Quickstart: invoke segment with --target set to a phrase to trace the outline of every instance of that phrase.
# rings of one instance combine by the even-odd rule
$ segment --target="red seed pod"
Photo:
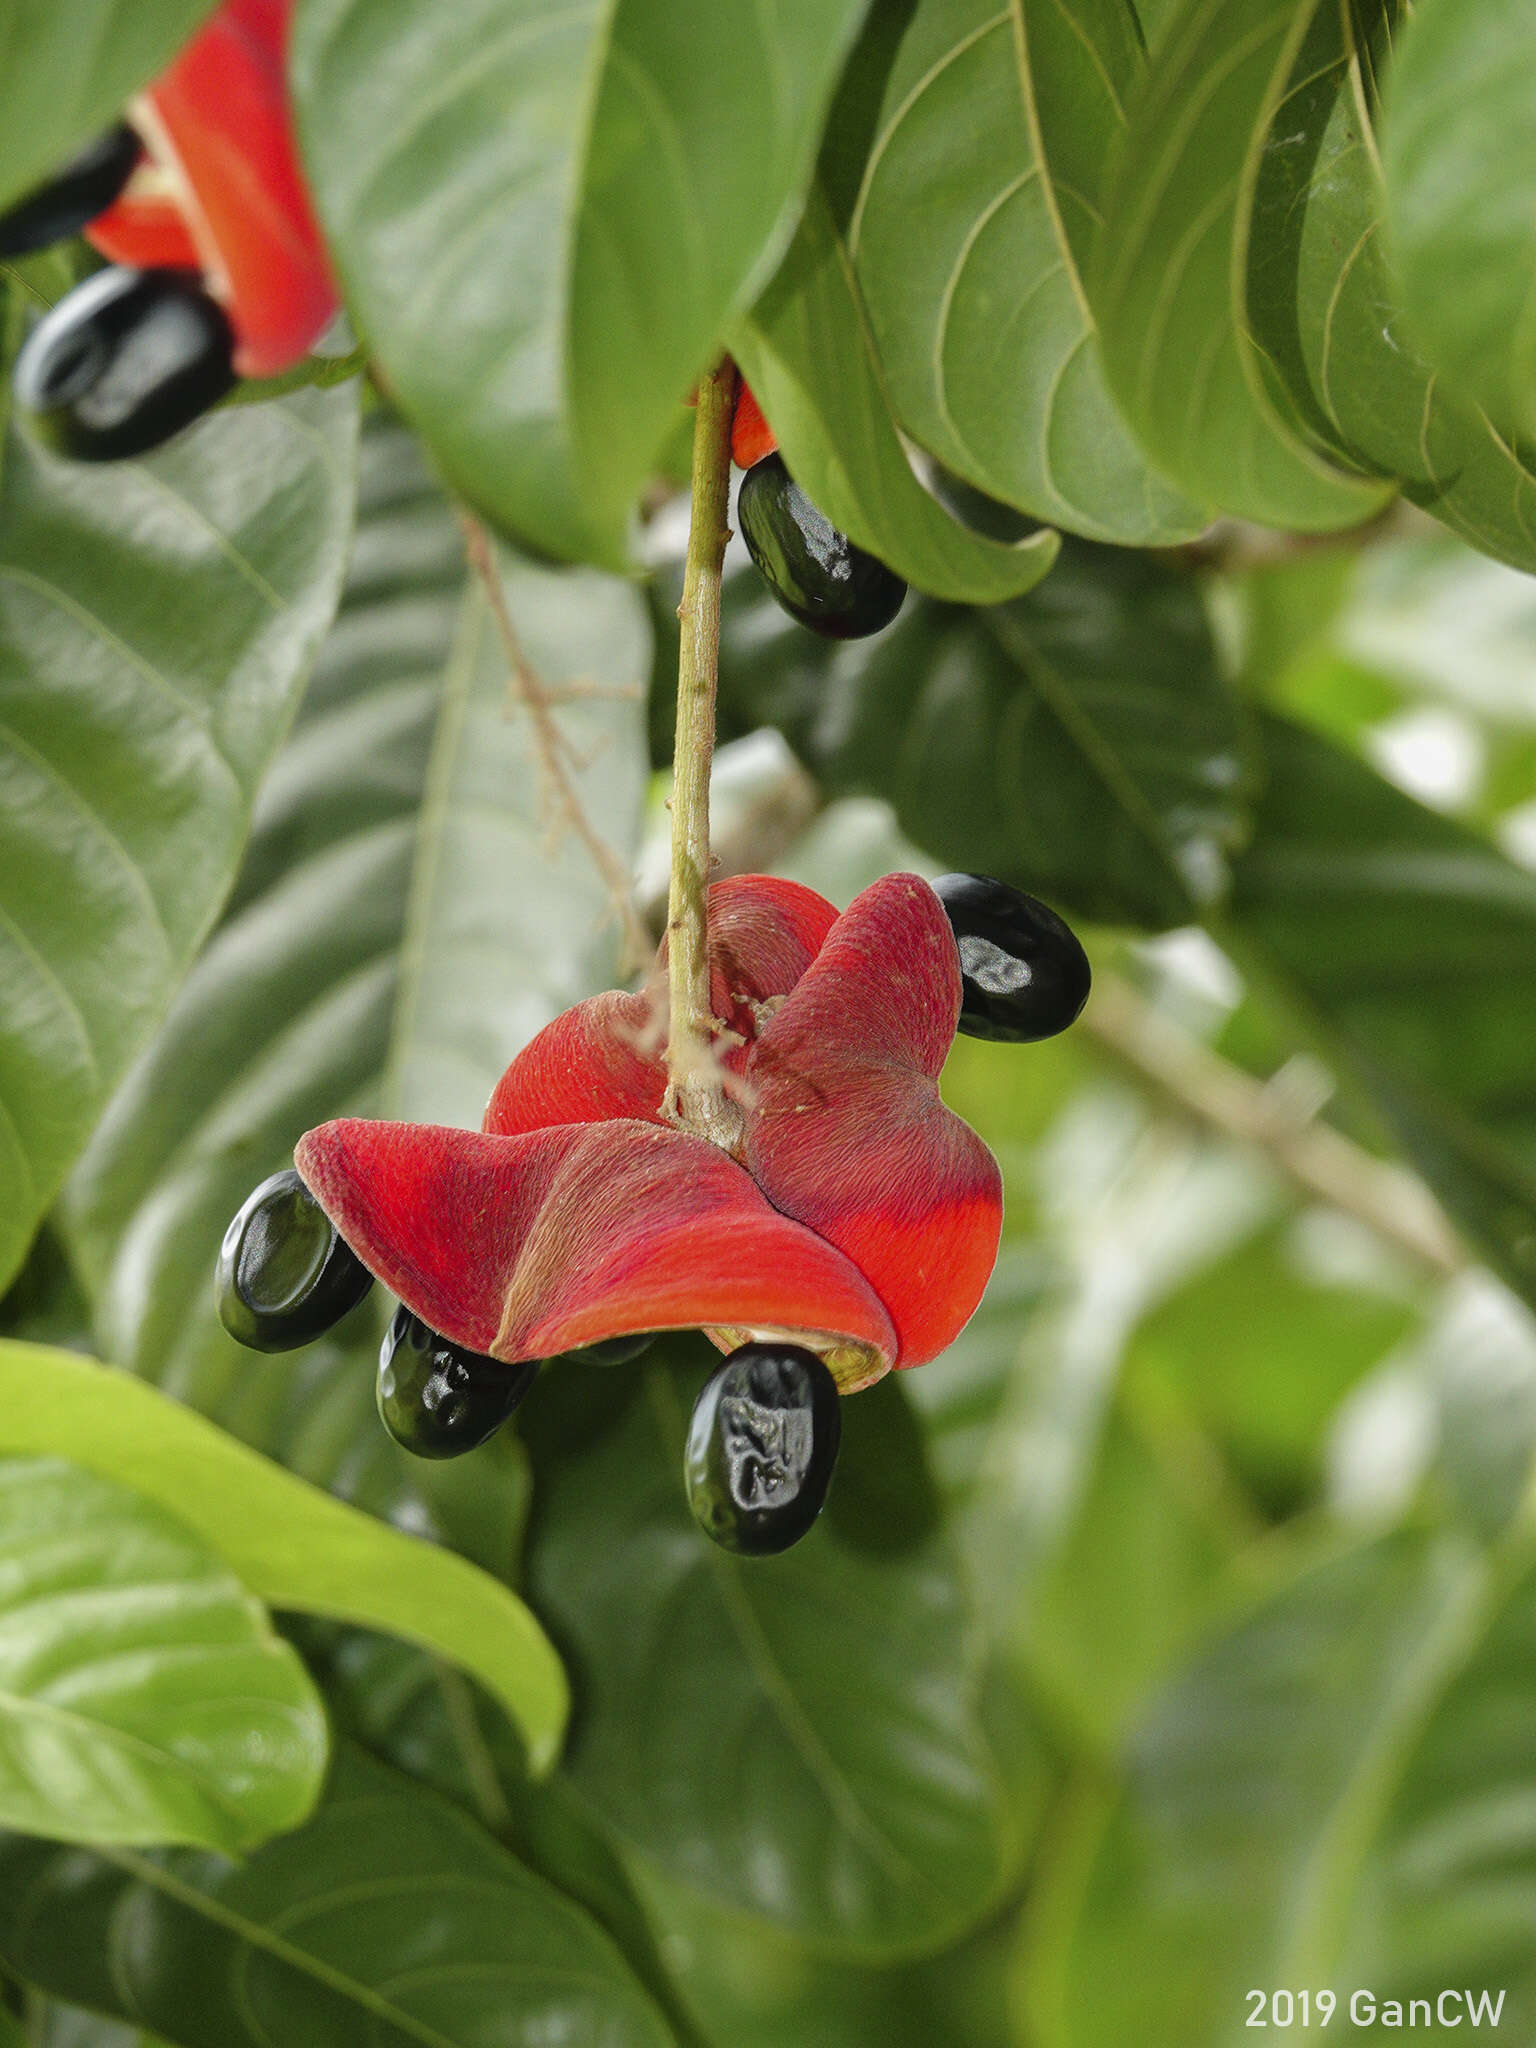
[[[235,368],[244,377],[277,375],[308,353],[338,309],[339,298],[299,169],[285,75],[286,41],[293,0],[229,0],[129,110],[160,176],[158,187],[147,179],[92,225],[89,238],[106,254],[136,266],[193,260],[229,318],[236,339]],[[184,239],[167,217],[168,207],[181,216]]]
[[[767,422],[750,387],[743,380],[739,382],[732,424],[731,451],[733,463],[743,470],[749,469],[778,448],[777,437]]]
[[[844,914],[801,886],[755,875],[710,889],[711,1007],[725,1030],[716,1054],[742,1085],[744,1134],[735,1156],[673,1127],[662,1115],[667,1073],[646,997],[612,992],[575,1006],[535,1037],[502,1076],[480,1132],[345,1119],[307,1133],[294,1154],[300,1174],[353,1252],[431,1328],[478,1352],[512,1362],[649,1330],[701,1327],[725,1350],[764,1336],[803,1344],[821,1356],[845,1393],[936,1356],[972,1315],[995,1260],[1001,1225],[1001,1176],[987,1146],[938,1099],[937,1076],[954,1035],[961,999],[959,953],[941,902],[920,877],[895,874],[865,890]]]

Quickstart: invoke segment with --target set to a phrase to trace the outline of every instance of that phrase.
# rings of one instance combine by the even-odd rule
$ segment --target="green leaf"
[[[653,1365],[600,1408],[575,1374],[540,1383],[524,1423],[537,1477],[527,1565],[531,1595],[582,1671],[582,1711],[567,1762],[572,1781],[612,1831],[668,1873],[724,1903],[839,1951],[872,1960],[940,1945],[983,1912],[1005,1872],[1010,1847],[1001,1787],[978,1725],[958,1570],[933,1530],[933,1503],[893,1384],[846,1402],[839,1475],[826,1515],[808,1538],[782,1559],[737,1560],[709,1543],[693,1526],[683,1499],[680,1464],[688,1404],[709,1357],[701,1340],[667,1349],[688,1366]]]
[[[454,1808],[360,1756],[342,1758],[330,1794],[309,1826],[236,1865],[214,1858],[115,1851],[65,1864],[57,1852],[13,1836],[0,1845],[0,1951],[21,1976],[58,1996],[148,2024],[183,2048],[270,2048],[271,2042],[368,2042],[370,2047],[535,2048],[555,2041],[593,2048],[671,2048],[673,2037],[616,1948],[584,1912],[532,1874]]]
[[[626,964],[622,909],[648,783],[643,704],[652,648],[644,601],[632,586],[596,571],[550,571],[502,552],[498,558],[504,598],[526,668],[525,687],[553,704],[548,719],[521,696],[485,595],[477,589],[468,604],[445,697],[419,828],[419,848],[402,962],[402,987],[384,1096],[385,1113],[417,1121],[478,1125],[489,1093],[513,1055],[552,1018],[596,989],[615,984]],[[596,852],[568,813],[571,798],[600,847]]]
[[[1334,1987],[1345,2028],[1351,1991],[1366,1985],[1378,2000],[1436,1997],[1444,1986],[1504,1989],[1499,2031],[1523,2039],[1536,2017],[1528,1906],[1536,1850],[1527,1801],[1533,1695],[1528,1643],[1536,1611],[1536,1584],[1528,1565],[1494,1568],[1463,1539],[1414,1535],[1387,1540],[1318,1566],[1211,1645],[1148,1714],[1131,1744],[1129,1789],[1112,1812],[1085,1888],[1064,1907],[1061,1947],[1036,1945],[1035,1980],[1059,1984],[1065,2037],[1085,2048],[1137,2039],[1157,2048],[1195,2048],[1234,2040],[1250,1986]]]
[[[1536,57],[1536,24],[1518,0],[1418,0],[1400,36],[1389,78],[1383,143],[1388,207],[1410,331],[1420,338],[1433,363],[1502,422],[1527,433],[1536,430],[1536,227],[1530,200],[1536,177],[1536,148],[1525,113],[1525,92]]]
[[[1350,756],[1300,728],[1271,717],[1263,722],[1267,779],[1252,841],[1234,868],[1232,940],[1257,946],[1264,965],[1298,994],[1326,1043],[1356,1075],[1452,1216],[1517,1291],[1536,1299],[1536,1096],[1530,1087],[1529,1016],[1536,970],[1536,878],[1515,867],[1466,828],[1418,805]]]
[[[1536,479],[1523,452],[1416,356],[1383,240],[1381,171],[1374,132],[1372,51],[1361,41],[1350,10],[1322,9],[1298,65],[1299,84],[1279,113],[1261,182],[1267,260],[1276,273],[1274,288],[1251,299],[1260,341],[1293,396],[1326,440],[1357,465],[1400,477],[1406,495],[1481,550],[1519,567],[1536,570]]]
[[[849,247],[900,425],[948,468],[994,498],[1089,537],[1132,544],[1165,544],[1192,536],[1206,519],[1155,475],[1123,425],[1106,386],[1082,276],[1095,229],[1105,165],[1143,61],[1128,0],[1078,0],[1070,13],[1052,0],[1022,0],[1001,12],[987,0],[918,0],[893,57],[872,37],[855,59],[854,80],[879,68],[875,132],[849,228]]]
[[[294,1651],[274,1635],[263,1613],[222,1559],[162,1509],[113,1480],[54,1458],[0,1458],[0,1824],[52,1839],[78,1842],[195,1845],[235,1853],[302,1822],[318,1795],[328,1752],[322,1704]]]
[[[990,603],[1027,591],[1045,575],[1057,555],[1058,537],[1044,529],[1011,546],[989,539],[959,522],[918,482],[905,453],[848,250],[825,190],[817,186],[782,266],[747,318],[730,330],[730,346],[778,437],[793,476],[827,518],[921,590],[956,600]]]
[[[92,1472],[118,1479],[168,1511],[228,1561],[251,1591],[271,1606],[340,1619],[399,1635],[463,1666],[481,1680],[519,1725],[535,1768],[548,1768],[560,1739],[568,1701],[562,1668],[530,1612],[507,1588],[452,1553],[401,1533],[311,1487],[135,1378],[66,1352],[0,1341],[0,1452],[65,1457]]]
[[[749,301],[781,253],[811,175],[822,116],[863,10],[860,0],[783,0],[774,9],[725,8],[710,16],[705,57],[697,17],[662,0],[616,0],[556,8],[529,0],[463,0],[454,7],[404,11],[391,0],[311,0],[295,26],[295,87],[310,176],[360,324],[400,400],[458,486],[510,532],[543,553],[622,566],[630,511],[727,319]]]
[[[49,177],[80,145],[117,120],[131,95],[160,72],[212,10],[212,0],[4,0],[0,8],[0,49],[4,52],[3,92],[0,96],[0,206]]]
[[[1128,111],[1128,126],[1105,193],[1104,220],[1089,288],[1111,389],[1154,462],[1190,496],[1260,522],[1305,530],[1336,528],[1363,520],[1387,501],[1389,487],[1355,476],[1321,454],[1266,374],[1250,328],[1248,303],[1254,200],[1267,136],[1318,0],[1183,0]]]
[[[254,788],[286,728],[320,636],[334,609],[351,522],[356,392],[309,393],[210,419],[148,462],[96,467],[56,461],[13,432],[0,481],[0,755],[0,1131],[0,1288],[10,1276],[117,1081],[162,1015],[229,887],[248,830]]]
[[[889,800],[906,835],[947,866],[997,875],[1090,918],[1155,925],[1183,924],[1225,890],[1228,859],[1245,836],[1252,774],[1246,720],[1222,679],[1195,583],[1147,557],[1071,542],[1053,574],[1035,591],[1009,605],[965,609],[910,600],[894,626],[869,641],[835,649],[810,644],[746,575],[728,582],[721,656],[721,695],[737,719],[779,721],[815,773],[836,793],[870,793]]]
[[[288,1163],[302,1131],[335,1115],[384,1113],[475,1124],[497,1077],[524,1039],[562,1008],[618,974],[620,935],[590,853],[568,826],[552,841],[530,721],[511,699],[507,662],[480,594],[467,590],[460,531],[407,434],[383,420],[364,435],[359,534],[345,598],[291,741],[263,788],[253,841],[230,914],[196,966],[163,1029],[126,1080],[69,1186],[70,1241],[95,1289],[100,1348],[316,1480],[385,1510],[428,1494],[457,1541],[489,1501],[504,1446],[444,1467],[398,1453],[372,1415],[374,1316],[365,1308],[326,1343],[288,1361],[254,1358],[226,1336],[214,1313],[210,1276],[227,1220],[261,1177]],[[553,706],[576,794],[626,867],[642,801],[643,707],[629,698],[644,668],[646,636],[638,595],[598,574],[541,571],[506,560],[507,603],[545,685],[608,692]],[[511,1564],[511,1537],[488,1532],[474,1553],[503,1570]]]

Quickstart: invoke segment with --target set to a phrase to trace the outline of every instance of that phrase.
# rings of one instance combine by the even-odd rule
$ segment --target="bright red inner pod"
[[[236,338],[235,368],[241,376],[268,377],[290,367],[310,351],[338,309],[339,298],[298,165],[285,74],[286,39],[293,0],[229,0],[134,106],[133,116],[152,154],[168,168],[176,182],[191,236],[212,291],[226,307]]]

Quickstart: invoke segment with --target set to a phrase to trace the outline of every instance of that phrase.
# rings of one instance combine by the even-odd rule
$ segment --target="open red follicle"
[[[823,1355],[845,1393],[937,1355],[973,1313],[995,1260],[1001,1224],[1001,1176],[987,1146],[941,1102],[936,1081],[954,1034],[961,996],[958,954],[942,905],[920,877],[894,874],[866,889],[842,915],[813,891],[773,878],[745,877],[713,885],[709,898],[711,985],[719,1062],[744,1111],[739,1157],[674,1127],[663,1114],[668,1076],[651,994],[606,993],[574,1006],[529,1042],[497,1085],[480,1132],[344,1118],[307,1134],[294,1154],[300,1172],[357,1256],[432,1328],[469,1348],[513,1362],[640,1331],[702,1327],[725,1349],[765,1332],[804,1342]]]
[[[275,376],[307,355],[335,315],[340,301],[301,174],[286,81],[286,43],[295,0],[227,0],[130,110],[148,153],[119,199],[88,226],[87,237],[110,260],[136,267],[198,268],[228,316],[235,340],[234,368],[243,377]]]

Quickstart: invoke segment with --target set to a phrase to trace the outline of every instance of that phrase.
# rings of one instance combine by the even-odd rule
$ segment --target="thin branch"
[[[1263,1150],[1302,1192],[1354,1216],[1437,1275],[1447,1277],[1465,1271],[1472,1261],[1425,1184],[1408,1170],[1376,1157],[1316,1117],[1315,1101],[1298,1114],[1274,1085],[1258,1081],[1170,1023],[1119,976],[1096,972],[1093,994],[1082,1025],[1102,1045],[1196,1121]]]
[[[572,773],[572,751],[553,714],[553,705],[562,699],[545,685],[526,656],[508,606],[491,539],[480,521],[461,507],[460,517],[469,563],[484,587],[491,613],[508,662],[513,690],[530,717],[540,770],[546,819],[552,838],[568,827],[587,851],[609,891],[611,908],[623,931],[626,971],[641,966],[650,954],[650,940],[635,904],[629,867],[593,827],[586,813]]]
[[[725,1073],[714,1053],[715,1022],[710,1003],[707,910],[710,863],[709,791],[714,744],[722,561],[727,541],[731,420],[737,379],[728,357],[699,381],[693,446],[691,522],[679,616],[681,628],[671,816],[672,850],[668,911],[668,1108],[676,1123],[730,1150],[740,1138],[741,1113],[727,1093]]]

